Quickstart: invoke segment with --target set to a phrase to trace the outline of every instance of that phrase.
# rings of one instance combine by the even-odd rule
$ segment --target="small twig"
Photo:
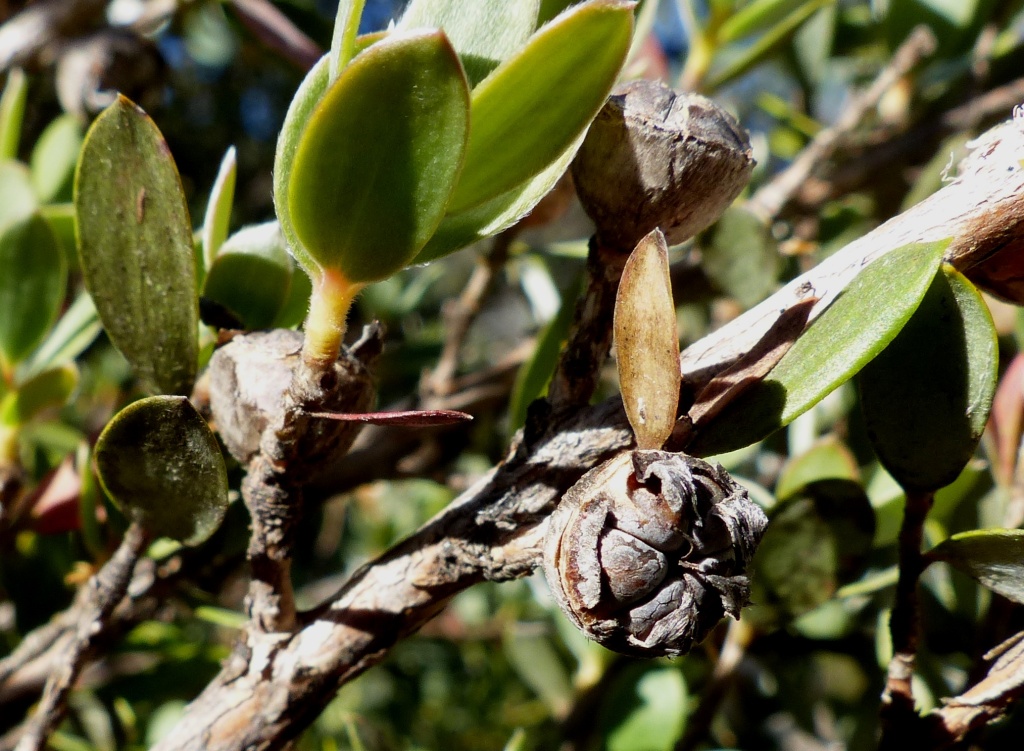
[[[858,126],[867,114],[890,88],[923,59],[932,53],[937,45],[934,35],[926,26],[918,26],[904,41],[867,90],[852,100],[833,125],[820,131],[802,151],[790,166],[757,191],[748,203],[748,207],[768,224],[776,218],[815,170],[832,155],[845,137]]]
[[[137,561],[148,545],[151,536],[137,523],[133,523],[128,528],[120,545],[108,562],[79,592],[74,608],[77,618],[75,631],[69,634],[68,644],[56,669],[47,682],[40,702],[15,751],[41,751],[46,745],[48,738],[65,716],[67,698],[88,659],[95,636],[103,630],[105,623],[126,592]]]
[[[460,296],[446,305],[443,313],[446,335],[442,351],[434,370],[424,377],[420,390],[422,403],[426,404],[435,398],[448,396],[454,389],[453,382],[458,368],[459,358],[469,330],[481,311],[484,299],[490,289],[497,274],[504,266],[508,258],[510,246],[518,232],[518,226],[514,226],[494,237],[489,252],[479,257],[469,281]]]
[[[725,638],[709,682],[702,690],[699,704],[687,720],[686,731],[675,747],[676,751],[692,751],[704,740],[718,711],[719,707],[736,675],[736,671],[755,635],[754,629],[743,621],[731,621],[728,627]]]
[[[894,655],[889,664],[886,686],[882,696],[881,718],[884,729],[880,749],[897,749],[908,735],[908,727],[917,721],[911,684],[915,663],[919,626],[918,581],[925,565],[921,548],[924,524],[933,499],[933,493],[907,490],[903,521],[899,535],[899,573],[890,625]]]
[[[324,53],[318,45],[290,21],[280,10],[267,0],[231,0],[228,5],[235,13],[243,24],[265,45],[279,54],[285,59],[304,70],[310,69]]]
[[[601,369],[610,352],[612,341],[614,304],[620,277],[629,252],[604,246],[595,238],[591,239],[587,263],[585,289],[575,308],[574,317],[563,353],[549,387],[547,399],[555,410],[576,408],[587,404],[597,389]]]

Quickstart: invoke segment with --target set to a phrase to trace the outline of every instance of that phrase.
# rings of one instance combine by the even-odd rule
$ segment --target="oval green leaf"
[[[687,715],[687,688],[682,671],[675,665],[648,665],[638,664],[629,667],[614,681],[598,715],[603,737],[607,739],[603,747],[609,751],[671,751],[682,733]]]
[[[625,264],[616,297],[613,324],[619,382],[624,407],[640,450],[660,449],[675,426],[681,380],[679,361],[679,345],[674,304],[669,275],[668,252],[664,235],[656,228],[639,242]]]
[[[629,50],[633,27],[633,3],[620,0],[592,0],[570,9],[536,32],[519,52],[504,62],[473,90],[470,129],[465,165],[448,209],[452,213],[460,212],[506,193],[544,169],[584,132],[605,101]]]
[[[776,484],[775,495],[778,501],[784,501],[791,497],[807,485],[820,480],[831,479],[842,479],[856,482],[861,478],[856,458],[847,446],[835,436],[831,435],[824,438],[800,455],[793,457],[784,465]]]
[[[58,243],[48,223],[37,213],[25,220],[8,225],[0,230],[0,361],[13,365],[25,359],[45,336],[55,321],[64,298],[67,280],[67,265]]]
[[[816,319],[763,380],[749,387],[700,433],[687,450],[699,457],[737,449],[760,440],[792,421],[858,372],[893,340],[914,312],[938,271],[948,240],[938,242],[910,244],[888,253],[865,268],[823,314]]]
[[[408,30],[416,28],[439,28],[443,30],[461,59],[471,86],[475,86],[526,42],[536,27],[541,0],[475,0],[468,3],[463,0],[411,0],[398,25],[399,29]]]
[[[858,483],[841,479],[831,479],[810,483],[771,513],[769,526],[752,563],[751,600],[790,619],[814,609],[832,597],[840,585],[855,580],[860,574],[871,549],[875,525],[874,513],[865,491]]]
[[[270,327],[276,319],[288,295],[293,273],[292,262],[285,248],[284,241],[277,222],[268,223],[244,228],[230,237],[222,246],[207,276],[203,292],[204,296],[224,306],[250,330]]]
[[[23,164],[10,160],[0,160],[0,228],[25,220],[39,209],[39,203],[32,185],[30,174]]]
[[[94,453],[97,472],[104,489],[125,515],[155,535],[169,537],[188,545],[197,545],[209,538],[221,523],[228,505],[228,483],[224,461],[216,437],[188,399],[178,396],[154,396],[133,403],[116,414],[99,437]]]
[[[987,422],[996,383],[998,367],[997,336],[988,309],[975,288],[964,276],[949,267],[937,274],[917,310],[898,335],[858,376],[862,407],[869,437],[882,464],[903,487],[921,491],[934,491],[954,481],[971,458]]]
[[[75,201],[79,249],[85,283],[111,341],[131,364],[146,389],[157,393],[186,394],[191,391],[198,364],[198,297],[191,225],[179,175],[164,139],[151,119],[128,99],[121,97],[98,117],[88,132],[75,178]]]
[[[71,196],[74,172],[83,141],[83,133],[77,117],[65,113],[52,121],[41,134],[32,151],[30,160],[31,178],[40,202],[69,201]]]
[[[417,263],[425,263],[461,249],[495,234],[511,226],[530,212],[536,205],[555,185],[565,172],[579,148],[585,136],[585,131],[555,160],[539,173],[511,190],[476,207],[454,214],[447,214],[427,244],[415,259]]]
[[[296,146],[291,164],[286,203],[291,228],[303,250],[297,257],[311,259],[315,267],[337,269],[351,282],[373,282],[397,272],[413,259],[439,225],[462,162],[468,127],[468,88],[456,54],[441,31],[388,37],[354,58],[316,106]]]
[[[47,410],[61,407],[68,401],[77,386],[79,378],[78,368],[71,362],[42,372],[24,381],[5,400],[3,412],[0,416],[0,423],[11,425],[22,425],[38,417]]]
[[[1019,604],[1024,604],[1024,530],[1014,529],[988,529],[968,531],[951,536],[926,554],[929,559],[946,561],[952,566],[973,578],[987,588]]]

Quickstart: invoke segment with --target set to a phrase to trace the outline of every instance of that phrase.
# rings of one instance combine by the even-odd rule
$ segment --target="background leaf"
[[[110,421],[97,441],[94,453],[97,471],[104,489],[126,515],[155,535],[169,537],[188,545],[197,545],[209,538],[221,523],[228,504],[228,486],[225,465],[216,437],[185,396],[154,396],[135,402],[122,410]]]
[[[443,34],[438,32],[388,38],[358,55],[325,94],[313,112],[296,148],[289,178],[287,208],[298,241],[317,267],[339,269],[350,282],[376,281],[398,271],[418,253],[440,222],[461,163],[468,124],[468,91],[458,60]]]
[[[439,28],[444,30],[461,60],[471,87],[476,85],[527,41],[536,27],[540,0],[526,0],[511,2],[507,0],[475,0],[469,3],[459,0],[411,0],[398,25],[398,29],[407,30],[418,28]]]
[[[971,458],[987,422],[996,383],[998,364],[997,339],[991,316],[980,295],[965,277],[948,267],[936,275],[917,310],[890,345],[860,372],[858,379],[863,412],[871,442],[882,464],[902,486],[922,491],[933,491],[954,481]]]
[[[855,374],[892,341],[917,307],[935,275],[948,241],[908,245],[887,254],[865,268],[823,314],[813,322],[765,379],[751,386],[724,410],[722,414],[697,436],[689,451],[700,456],[733,450],[760,440],[797,417]]]
[[[465,164],[448,208],[452,214],[468,209],[509,191],[550,164],[585,130],[604,102],[617,77],[630,46],[633,25],[632,4],[618,0],[593,0],[576,6],[540,29],[518,53],[507,60],[473,90],[470,131]]]
[[[293,263],[285,248],[284,238],[276,221],[244,228],[230,237],[222,246],[207,275],[203,295],[225,307],[242,322],[247,329],[268,328],[274,323],[288,296],[293,276]]]
[[[159,130],[146,114],[122,96],[96,119],[87,135],[76,175],[75,194],[79,248],[85,282],[110,339],[128,360],[147,390],[172,394],[190,393],[197,369],[198,302],[191,225],[177,169]]]
[[[237,176],[237,161],[235,148],[231,147],[224,155],[208,199],[202,234],[202,241],[205,269],[209,270],[228,234]]]
[[[70,201],[72,196],[73,179],[75,168],[84,138],[78,119],[66,113],[52,121],[41,134],[32,151],[30,160],[31,180],[40,201],[45,204],[54,201]]]
[[[27,95],[27,85],[25,73],[19,68],[11,68],[9,72],[3,92],[0,96],[0,159],[17,159]]]
[[[976,580],[987,588],[1017,603],[1024,604],[1024,530],[994,529],[971,530],[953,535],[927,553],[929,559],[944,561]]]
[[[25,359],[42,340],[53,324],[64,298],[67,279],[67,265],[59,246],[47,222],[36,214],[23,221],[0,228],[0,361],[15,364]]]

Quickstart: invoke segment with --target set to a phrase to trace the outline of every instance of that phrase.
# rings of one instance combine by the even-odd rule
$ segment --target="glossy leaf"
[[[555,160],[542,171],[506,193],[471,209],[446,216],[424,248],[415,259],[417,263],[425,263],[461,249],[510,227],[530,212],[538,202],[548,194],[565,172],[579,148],[585,136],[585,132]]]
[[[758,441],[792,421],[854,375],[893,340],[917,307],[935,276],[948,241],[908,245],[888,253],[865,268],[823,314],[814,320],[766,378],[746,390],[700,433],[688,449],[698,457],[733,450]]]
[[[633,29],[633,4],[619,0],[592,0],[569,9],[534,34],[524,48],[497,68],[472,91],[471,124],[464,168],[449,207],[449,213],[461,212],[504,194],[544,169],[583,133],[604,102],[628,53]]]
[[[46,221],[37,213],[25,220],[0,228],[0,362],[15,364],[25,359],[45,336],[54,322],[64,298],[67,280],[67,265],[56,239]]]
[[[381,280],[405,266],[420,250],[439,224],[461,164],[468,125],[468,90],[457,57],[441,32],[390,37],[364,51],[350,63],[316,106],[294,150],[287,187],[286,210],[300,250],[299,262],[315,264],[309,271],[326,268],[338,270],[350,283]]]
[[[220,525],[228,505],[228,483],[224,461],[216,438],[204,420],[184,396],[154,396],[133,403],[116,414],[99,437],[94,452],[97,471],[104,489],[125,515],[153,534],[172,538],[188,545],[197,545],[206,540]]]
[[[58,117],[46,127],[33,148],[30,161],[31,179],[40,202],[45,203],[70,200],[75,168],[83,141],[83,133],[77,118],[69,114],[65,114]]]
[[[88,132],[76,174],[75,197],[80,255],[85,282],[110,339],[127,359],[146,388],[155,392],[183,394],[191,392],[197,366],[198,300],[191,225],[178,173],[165,141],[148,115],[122,96],[98,117]]]
[[[293,267],[293,271],[286,297],[272,325],[273,328],[292,328],[301,324],[305,317],[309,306],[309,299],[312,291],[311,282],[307,274],[301,272]]]
[[[4,159],[0,164],[0,229],[12,224],[25,220],[38,210],[38,202],[32,185],[29,171],[20,163]]]
[[[613,326],[620,388],[626,413],[634,432],[639,450],[660,449],[672,431],[675,423],[681,380],[679,361],[679,347],[675,310],[671,287],[666,241],[660,230],[656,229],[640,240],[625,264],[616,297]]]
[[[79,378],[78,368],[71,362],[42,372],[23,382],[5,398],[0,422],[9,425],[22,425],[38,417],[47,410],[61,407],[68,401],[77,386]]]
[[[952,566],[973,578],[987,588],[1019,604],[1024,604],[1024,530],[1014,529],[985,529],[965,532],[954,535],[933,548],[927,555],[929,559],[946,561]]]
[[[902,486],[920,491],[934,491],[954,481],[969,461],[986,426],[996,383],[998,364],[997,337],[988,309],[973,285],[951,267],[936,276],[917,310],[892,343],[859,373],[858,381],[868,434],[881,463]]]
[[[855,580],[860,574],[872,544],[875,522],[873,510],[861,485],[848,480],[831,479],[811,483],[772,512],[768,528],[752,563],[752,602],[774,610],[787,617],[794,617],[814,609],[829,599],[842,584]]]
[[[11,68],[3,92],[0,96],[0,159],[17,159],[23,119],[27,94],[26,76],[20,68]]]
[[[20,376],[24,379],[28,379],[51,367],[65,365],[75,360],[96,338],[102,329],[92,300],[86,293],[81,293],[62,315],[47,337],[21,369]]]
[[[292,262],[285,248],[283,237],[276,222],[244,228],[233,235],[222,246],[208,273],[203,292],[204,296],[222,305],[241,321],[246,329],[268,328],[274,323],[287,298],[294,270]]]
[[[463,0],[411,0],[398,25],[398,29],[437,28],[443,29],[460,58],[471,86],[475,86],[503,61],[507,59],[528,40],[537,23],[540,0],[476,0],[468,3]]]
[[[227,240],[233,204],[237,173],[237,164],[235,147],[230,147],[224,155],[208,199],[202,233],[202,241],[204,264],[206,270],[210,269],[222,245]]]

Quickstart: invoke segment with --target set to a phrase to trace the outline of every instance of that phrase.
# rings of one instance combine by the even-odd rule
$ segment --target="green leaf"
[[[402,30],[421,28],[440,28],[444,31],[460,58],[471,86],[475,86],[526,42],[536,27],[541,0],[478,0],[468,3],[463,0],[411,0],[397,27]]]
[[[295,252],[300,263],[312,262],[311,273],[321,268],[338,269],[350,283],[380,280],[403,268],[420,251],[440,221],[461,164],[468,125],[468,89],[456,55],[441,32],[389,36],[357,56],[324,95],[311,116],[295,148],[287,186],[286,210],[301,251]],[[289,229],[281,216],[286,238]]]
[[[858,381],[868,434],[881,463],[902,486],[920,491],[934,491],[954,481],[968,463],[986,426],[997,379],[998,363],[997,335],[985,302],[967,279],[948,266],[933,281],[917,310],[892,343],[859,373]]]
[[[179,175],[165,141],[151,119],[128,99],[121,97],[98,117],[87,134],[75,179],[75,200],[80,254],[85,283],[112,343],[125,356],[146,388],[154,392],[183,394],[191,392],[198,361],[198,297],[191,225]]]
[[[565,172],[582,143],[586,133],[584,132],[567,150],[541,172],[510,191],[474,208],[455,214],[447,214],[439,227],[415,260],[419,263],[425,263],[447,255],[493,235],[513,225],[529,213],[544,196],[548,194]]]
[[[40,343],[55,321],[64,298],[67,280],[67,264],[50,227],[41,216],[35,214],[27,219],[0,229],[0,363],[15,364],[21,362]]]
[[[770,517],[769,526],[752,563],[751,600],[769,612],[775,609],[785,617],[791,618],[812,610],[831,598],[839,587],[859,577],[871,548],[875,524],[874,513],[864,489],[856,482],[840,479],[830,479],[809,483],[797,494],[775,508]]]
[[[605,101],[628,52],[633,32],[633,3],[616,0],[591,0],[567,11],[536,32],[518,53],[504,62],[472,91],[471,124],[464,168],[448,208],[449,213],[457,213],[479,205],[515,188],[527,179],[541,172],[584,132]]]
[[[670,751],[682,733],[687,713],[687,690],[682,671],[676,666],[653,667],[634,665],[627,669],[612,686],[598,716],[605,727],[602,735],[607,739],[604,747],[609,751]]]
[[[18,153],[27,94],[27,85],[25,73],[19,68],[14,68],[9,71],[7,81],[0,99],[0,159],[17,159]]]
[[[760,63],[773,54],[795,34],[797,30],[819,10],[835,2],[837,0],[808,0],[779,22],[771,26],[752,43],[742,48],[738,55],[729,59],[727,64],[715,70],[706,85],[707,90],[712,91],[722,87]]]
[[[307,274],[301,272],[293,267],[290,283],[286,297],[272,325],[273,328],[292,328],[302,323],[309,307],[309,301],[312,290],[311,281]]]
[[[577,300],[582,289],[583,274],[581,270],[563,295],[561,305],[558,312],[540,335],[533,353],[528,361],[519,368],[513,388],[509,411],[510,433],[519,429],[525,422],[528,407],[534,400],[544,395],[555,370],[561,349],[568,336]]]
[[[745,207],[737,205],[728,208],[709,233],[711,242],[702,243],[702,269],[720,290],[737,301],[743,309],[749,309],[767,297],[777,286],[780,258],[776,244],[764,222]]]
[[[293,265],[284,245],[284,240],[276,221],[243,228],[224,243],[207,276],[204,289],[204,296],[226,307],[249,329],[268,328],[274,323],[288,295],[293,273]]]
[[[218,252],[228,236],[229,227],[234,199],[237,171],[236,150],[231,146],[224,155],[208,199],[202,234],[204,268],[209,271]]]
[[[771,28],[783,20],[786,16],[802,6],[812,4],[816,0],[754,0],[743,6],[733,15],[724,22],[718,30],[717,36],[720,42],[727,43],[735,41],[755,32]]]
[[[48,409],[59,408],[67,402],[77,386],[79,378],[78,368],[71,362],[42,372],[23,382],[5,399],[3,412],[0,416],[0,422],[9,425],[22,425],[36,418]]]
[[[775,496],[780,501],[785,501],[806,486],[816,481],[828,479],[842,479],[857,482],[859,478],[859,470],[856,458],[847,446],[834,436],[827,436],[803,453],[790,459],[783,467],[776,485]]]
[[[624,408],[633,430],[638,448],[642,450],[660,450],[675,426],[681,380],[679,361],[679,344],[669,270],[667,245],[662,231],[655,229],[639,241],[624,267],[615,302],[613,327],[617,353],[616,360]]]
[[[154,396],[132,403],[112,418],[98,439],[94,452],[97,471],[103,488],[125,515],[155,535],[169,537],[188,545],[197,545],[209,538],[221,523],[228,504],[228,484],[225,466],[216,437],[187,398],[179,396]]]
[[[548,708],[552,716],[563,716],[572,704],[573,689],[567,668],[558,652],[554,647],[550,635],[545,633],[522,633],[513,626],[505,631],[503,641],[504,653],[513,669],[522,681],[535,692]]]
[[[73,362],[95,339],[102,329],[92,300],[87,294],[81,293],[67,309],[40,346],[24,364],[19,375],[25,381],[49,368],[64,365]]]
[[[951,536],[927,553],[928,559],[944,561],[971,577],[987,588],[1019,604],[1024,604],[1024,530],[1014,529],[986,529],[968,531]]]
[[[348,65],[355,53],[357,33],[364,6],[365,0],[339,0],[329,54],[330,62],[329,82],[333,84],[344,67]]]
[[[854,375],[893,340],[916,309],[936,274],[948,240],[938,242],[910,244],[890,252],[868,265],[822,314],[808,328],[765,379],[751,386],[724,410],[722,414],[698,435],[688,451],[698,456],[723,453],[754,443],[789,423]]]
[[[30,165],[32,182],[40,202],[69,201],[71,197],[74,172],[83,141],[83,133],[77,117],[69,114],[64,114],[52,121],[41,134],[31,154]]]
[[[0,164],[0,229],[25,220],[37,211],[39,205],[31,181],[30,174],[26,167],[20,163],[4,159]]]

